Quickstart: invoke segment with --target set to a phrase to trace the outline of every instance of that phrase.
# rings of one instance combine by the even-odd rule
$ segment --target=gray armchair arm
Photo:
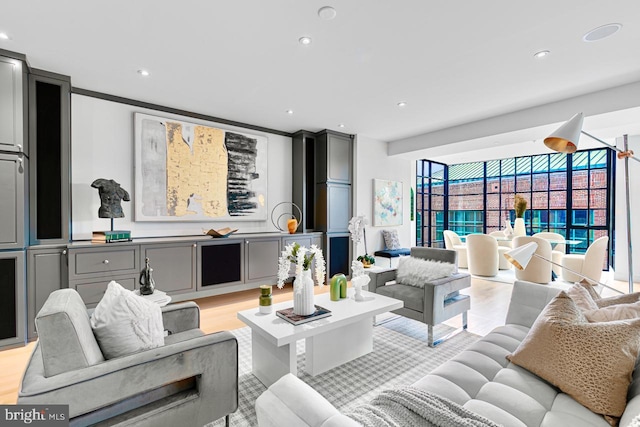
[[[165,329],[173,333],[171,334],[199,328],[200,312],[198,305],[194,301],[184,302],[185,303],[172,304],[162,307],[163,324]]]
[[[370,284],[371,284],[369,288],[371,292],[376,292],[376,288],[384,286],[388,282],[396,280],[397,269],[391,269],[380,272],[368,272],[369,276],[371,279]]]

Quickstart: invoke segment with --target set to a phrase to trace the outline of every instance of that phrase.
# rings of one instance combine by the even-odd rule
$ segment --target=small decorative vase
[[[523,218],[516,218],[514,223],[513,232],[513,236],[522,236],[526,235],[526,229],[525,225],[524,220]]]
[[[287,220],[287,225],[288,231],[290,234],[294,234],[296,231],[298,226],[298,222],[296,218],[292,218]]]
[[[314,296],[314,283],[311,274],[311,269],[307,270],[303,270],[301,274],[294,279],[294,305],[293,310],[295,314],[306,316],[315,313]]]
[[[338,301],[341,297],[341,291],[344,282],[345,290],[346,288],[347,280],[345,275],[341,273],[333,275],[330,281],[330,297],[331,301]]]
[[[512,238],[514,233],[513,229],[509,220],[510,219],[505,219],[505,228],[503,232],[506,238]]]
[[[260,288],[261,294],[259,298],[259,312],[263,314],[268,314],[272,312],[272,289],[271,285],[261,285]]]

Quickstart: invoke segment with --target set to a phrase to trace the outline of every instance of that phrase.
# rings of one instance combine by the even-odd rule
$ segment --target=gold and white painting
[[[135,221],[163,221],[266,220],[267,160],[267,138],[214,127],[139,113],[135,113]]]

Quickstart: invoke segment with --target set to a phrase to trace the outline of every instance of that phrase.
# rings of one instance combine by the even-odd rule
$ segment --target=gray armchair
[[[397,269],[370,273],[371,281],[370,287],[374,292],[404,301],[404,307],[392,312],[428,324],[428,346],[433,347],[449,337],[450,335],[434,341],[433,326],[462,313],[462,330],[467,328],[467,312],[470,308],[470,297],[459,293],[459,291],[471,285],[470,275],[466,273],[459,273],[456,266],[456,272],[451,276],[425,283],[424,288],[420,288],[399,283],[386,285],[387,283],[396,280]],[[457,264],[457,251],[451,250],[434,248],[414,247],[410,249],[412,257]]]
[[[105,361],[91,328],[89,316],[80,295],[74,289],[62,289],[52,293],[36,317],[36,324],[39,339],[23,376],[18,396],[18,404],[69,404],[70,426],[74,425],[201,426],[224,416],[229,423],[229,414],[235,411],[238,405],[238,347],[236,338],[227,331],[206,335],[199,329],[199,307],[193,302],[170,305],[162,308],[164,326],[170,333],[165,339],[165,346]]]

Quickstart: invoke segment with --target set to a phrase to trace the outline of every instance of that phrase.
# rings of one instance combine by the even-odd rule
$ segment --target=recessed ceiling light
[[[588,42],[592,42],[601,40],[610,36],[616,33],[622,28],[622,24],[616,23],[611,23],[596,28],[586,33],[583,37],[583,41]]]
[[[536,58],[542,58],[548,56],[550,53],[550,51],[548,50],[537,51],[533,56]]]
[[[150,75],[149,71],[142,69],[141,69],[137,71],[139,75],[146,77]]]
[[[299,43],[301,43],[303,45],[308,45],[312,43],[312,39],[309,37],[305,36],[300,38],[299,39]]]
[[[289,115],[293,115],[294,112],[292,111],[294,110],[288,109],[287,108],[286,113]]]
[[[344,128],[345,126],[345,125],[341,123],[337,126],[340,128]]]
[[[323,19],[326,20],[330,20],[335,18],[337,13],[335,9],[333,7],[329,6],[324,6],[318,10],[318,16]]]
[[[404,107],[408,104],[404,101],[400,101],[402,102],[398,102],[397,105],[399,107]]]
[[[9,40],[10,38],[6,33],[2,32],[0,32],[0,39],[5,40]]]

